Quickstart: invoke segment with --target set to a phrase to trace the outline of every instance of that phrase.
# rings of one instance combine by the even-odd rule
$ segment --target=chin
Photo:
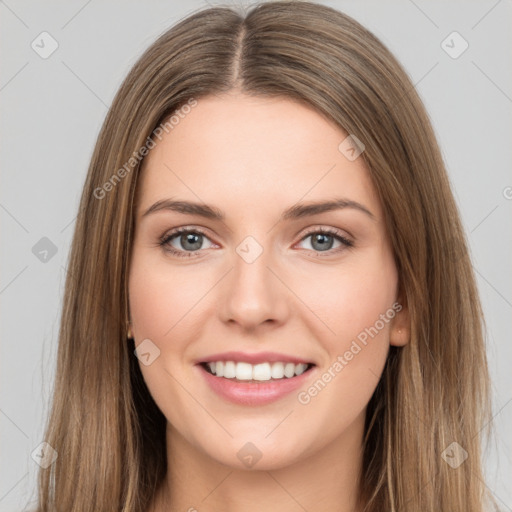
[[[221,464],[237,470],[258,471],[266,471],[283,469],[298,462],[302,458],[307,456],[304,450],[304,441],[288,439],[287,446],[283,446],[283,440],[277,436],[271,441],[260,436],[238,437],[230,439],[228,443],[224,443],[216,449],[210,450],[207,446],[205,451],[211,458]]]

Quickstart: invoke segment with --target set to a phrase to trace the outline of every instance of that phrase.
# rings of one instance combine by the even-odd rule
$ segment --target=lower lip
[[[208,372],[200,363],[197,367],[213,391],[214,391],[223,398],[233,403],[244,405],[264,405],[276,401],[289,394],[301,387],[310,376],[315,369],[315,367],[310,368],[309,370],[298,376],[276,380],[257,382],[251,381],[243,382],[216,376]]]

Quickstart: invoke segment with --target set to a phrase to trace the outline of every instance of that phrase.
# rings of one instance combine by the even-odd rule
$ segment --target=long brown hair
[[[145,512],[166,472],[165,419],[148,392],[133,352],[134,344],[125,337],[128,314],[127,280],[134,223],[134,199],[143,151],[155,137],[155,129],[191,100],[236,89],[248,95],[291,98],[310,106],[365,144],[364,158],[381,201],[399,273],[399,283],[411,317],[411,340],[404,348],[391,348],[383,375],[367,408],[359,503],[365,512],[483,512],[485,502],[480,439],[490,415],[489,386],[483,331],[483,318],[463,230],[437,143],[426,111],[405,71],[384,45],[355,20],[329,7],[313,3],[277,1],[256,5],[246,12],[227,7],[205,8],[188,16],[158,38],[138,60],[119,89],[99,134],[82,194],[69,261],[61,321],[55,386],[45,439],[58,454],[57,461],[39,473],[39,511],[92,512],[104,511]],[[462,463],[455,468],[445,460],[456,452]]]

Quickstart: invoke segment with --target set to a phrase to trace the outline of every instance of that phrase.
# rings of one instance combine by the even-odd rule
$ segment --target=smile
[[[203,378],[208,390],[224,400],[242,406],[262,406],[285,398],[292,399],[300,388],[305,388],[318,372],[317,364],[300,361],[288,362],[276,360],[264,362],[259,354],[253,364],[242,360],[213,360],[199,362],[194,366]]]
[[[310,369],[314,365],[302,363],[296,364],[292,362],[265,362],[257,364],[252,364],[247,362],[221,361],[202,363],[205,370],[219,378],[231,379],[242,382],[247,381],[270,381],[288,379],[301,375]]]

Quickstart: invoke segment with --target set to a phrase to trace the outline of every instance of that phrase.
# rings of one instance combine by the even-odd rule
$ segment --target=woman
[[[273,2],[255,6],[243,15],[230,8],[209,8],[193,14],[162,35],[135,64],[117,94],[98,139],[83,192],[71,252],[60,335],[55,395],[45,439],[59,457],[39,474],[39,510],[91,511],[244,510],[483,512],[487,503],[482,473],[479,436],[489,419],[488,380],[480,303],[459,217],[430,121],[406,73],[382,43],[353,19],[331,8],[307,2]]]

